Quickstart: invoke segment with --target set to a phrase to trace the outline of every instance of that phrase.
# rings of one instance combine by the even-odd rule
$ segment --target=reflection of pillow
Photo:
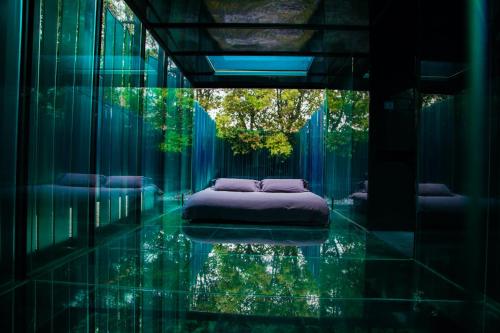
[[[76,173],[66,173],[61,175],[57,183],[60,185],[68,186],[81,187],[96,187],[104,184],[106,179],[103,175],[90,174]]]
[[[147,185],[151,184],[151,179],[147,177],[139,176],[109,176],[105,185],[106,187],[117,188],[140,188]]]
[[[422,183],[418,185],[418,195],[421,196],[452,196],[452,194],[448,187],[446,185],[438,183]]]
[[[263,192],[281,192],[294,193],[303,192],[307,191],[304,185],[304,181],[301,179],[264,179],[261,183],[261,187]]]
[[[214,188],[217,191],[227,191],[248,192],[255,192],[260,190],[258,181],[249,179],[224,178],[220,178],[216,180]]]

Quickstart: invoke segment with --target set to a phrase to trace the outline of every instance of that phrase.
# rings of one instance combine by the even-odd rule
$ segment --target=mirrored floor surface
[[[59,265],[0,296],[2,332],[34,331],[55,332],[494,332],[499,328],[497,313],[480,301],[471,301],[462,288],[415,261],[397,245],[384,242],[380,237],[364,230],[333,212],[330,227],[326,229],[278,226],[184,224],[177,210],[155,220],[139,229],[113,239],[80,257]]]

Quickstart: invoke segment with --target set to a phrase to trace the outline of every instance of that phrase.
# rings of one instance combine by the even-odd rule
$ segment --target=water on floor
[[[398,248],[363,230],[338,214],[332,214],[331,227],[324,229],[300,227],[235,225],[199,225],[183,223],[178,210],[153,221],[139,229],[116,238],[69,262],[59,265],[0,296],[3,331],[94,332],[356,332],[465,332],[473,331],[490,332],[495,331],[495,313],[481,304],[465,301],[467,297],[461,288],[418,263]]]

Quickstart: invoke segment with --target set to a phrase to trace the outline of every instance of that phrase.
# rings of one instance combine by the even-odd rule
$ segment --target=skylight
[[[223,76],[306,76],[313,60],[312,56],[206,56],[216,75]]]

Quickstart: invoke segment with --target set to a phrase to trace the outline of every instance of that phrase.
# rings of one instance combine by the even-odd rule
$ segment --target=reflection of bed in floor
[[[422,183],[418,186],[417,209],[417,215],[420,222],[428,223],[432,224],[436,227],[457,223],[462,220],[466,211],[468,200],[466,196],[461,195],[451,192],[446,185],[437,183]],[[368,203],[368,183],[366,180],[357,192],[353,193],[350,197],[353,201],[354,209],[361,212],[366,212]]]
[[[254,269],[247,265],[243,265],[247,258],[253,254],[265,253],[271,256],[281,256],[301,253],[312,276],[319,282],[322,244],[328,240],[329,234],[329,228],[314,228],[294,226],[283,227],[279,226],[246,225],[194,224],[182,224],[182,232],[191,242],[191,258],[190,263],[191,282],[199,281],[197,277],[202,271],[216,266],[206,264],[206,260],[213,261],[222,252],[213,251],[215,247],[224,248],[223,252],[230,255],[231,270],[237,267],[245,269]],[[287,262],[298,264],[303,260],[287,260]],[[262,260],[255,260],[254,265],[265,264]],[[283,272],[292,272],[297,275],[297,270],[279,270]],[[236,261],[241,261],[242,266],[235,265]],[[241,274],[239,279],[249,275]],[[218,263],[224,263],[224,259]]]
[[[209,224],[183,224],[182,229],[183,233],[191,240],[203,243],[216,244],[259,244],[300,246],[319,245],[328,240],[329,232],[329,228],[307,228],[295,227],[283,228],[276,226],[270,226],[262,229],[262,226],[240,225],[230,225],[224,226]]]
[[[261,190],[258,184],[255,190],[239,189],[238,187],[221,189],[217,187],[217,181],[215,186],[196,193],[188,200],[183,208],[183,218],[194,221],[207,221],[223,222],[234,221],[258,223],[291,224],[316,225],[327,225],[329,220],[329,209],[324,199],[306,189],[292,192],[283,190],[274,192],[267,192],[265,182]]]

